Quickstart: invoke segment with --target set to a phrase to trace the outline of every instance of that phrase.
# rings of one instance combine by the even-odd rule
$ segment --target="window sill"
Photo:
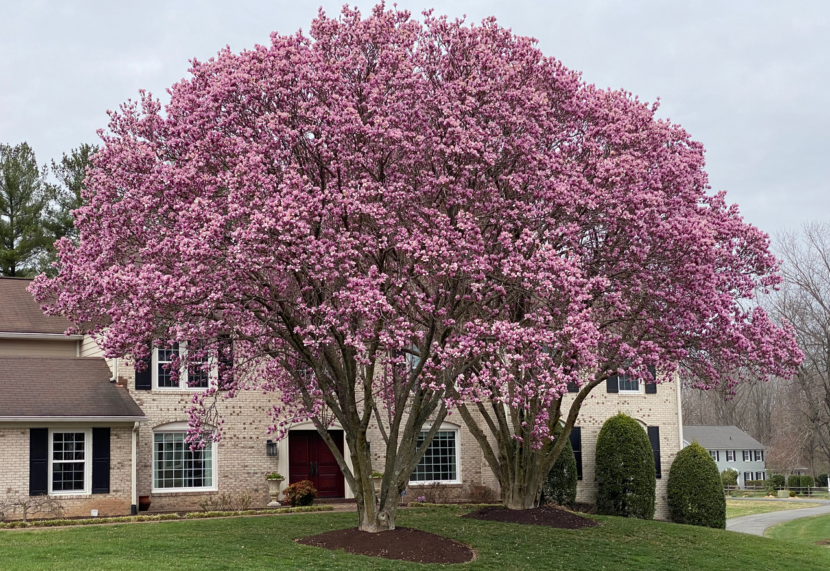
[[[59,498],[83,498],[92,497],[91,493],[87,491],[63,492],[51,492],[47,495],[50,497]]]
[[[463,482],[455,480],[457,481],[417,481],[408,483],[408,487],[413,488],[427,488],[438,485],[443,486],[450,488],[463,488]]]
[[[204,488],[179,488],[157,489],[151,490],[151,495],[174,495],[208,493],[218,492],[218,487]]]

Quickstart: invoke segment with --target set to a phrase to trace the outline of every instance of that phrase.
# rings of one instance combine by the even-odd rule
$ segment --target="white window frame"
[[[456,480],[432,480],[418,481],[412,480],[407,483],[411,486],[420,486],[436,484],[462,484],[461,449],[460,426],[443,422],[438,432],[453,432],[455,439],[455,446]],[[427,432],[433,427],[424,425],[421,432]]]
[[[747,450],[742,450],[742,457],[744,462],[751,461],[752,461],[752,452]]]
[[[617,375],[618,394],[626,394],[633,395],[644,394],[644,383],[642,379],[630,379],[635,380],[638,382],[638,389],[634,390],[627,389],[623,389],[621,382],[623,378],[627,377],[627,375]]]
[[[91,472],[92,456],[92,433],[91,428],[49,428],[48,453],[48,494],[51,496],[78,496],[89,495],[91,492],[91,484],[92,476]],[[54,434],[63,434],[66,433],[84,433],[84,490],[53,491],[53,462]]]
[[[708,451],[713,460],[714,460],[719,463],[719,450],[710,450]]]
[[[161,488],[156,488],[156,475],[157,461],[155,447],[155,438],[156,434],[165,433],[184,433],[186,438],[188,425],[187,422],[176,422],[159,426],[153,429],[152,433],[151,448],[151,452],[152,456],[151,461],[152,472],[151,477],[151,493],[155,494],[176,493],[198,493],[218,491],[218,448],[217,443],[212,441],[207,444],[211,451],[211,486],[195,487]]]
[[[727,450],[726,453],[726,462],[736,462],[736,452],[733,450]]]
[[[180,366],[177,387],[161,387],[158,382],[159,352],[159,347],[153,347],[151,364],[152,368],[152,389],[159,391],[182,392],[180,391],[193,392],[198,392],[208,390],[204,387],[191,387],[188,385],[189,377],[188,367],[183,362]],[[208,358],[209,367],[208,380],[208,388],[216,387],[218,379],[218,362],[212,352]],[[187,342],[179,342],[179,355],[185,362],[187,355]]]
[[[764,460],[763,457],[763,451],[761,450],[754,450],[754,461],[759,462]]]

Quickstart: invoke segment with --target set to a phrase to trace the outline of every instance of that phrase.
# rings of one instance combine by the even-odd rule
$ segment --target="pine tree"
[[[51,189],[45,179],[47,171],[38,167],[34,151],[25,142],[15,146],[0,144],[0,275],[9,276],[26,276],[36,273],[42,257],[51,243],[44,227],[44,219],[51,195]]]

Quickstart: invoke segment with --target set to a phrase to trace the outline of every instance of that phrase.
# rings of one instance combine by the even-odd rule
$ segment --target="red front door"
[[[297,430],[289,432],[289,484],[304,480],[310,480],[318,492],[318,498],[341,498],[345,496],[345,484],[343,475],[330,449],[316,430],[312,431]],[[328,432],[335,442],[340,453],[343,454],[343,430],[333,430]]]

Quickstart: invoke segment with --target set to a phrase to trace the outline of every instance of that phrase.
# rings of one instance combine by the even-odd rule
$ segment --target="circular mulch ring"
[[[586,518],[565,510],[547,506],[523,510],[512,510],[499,507],[490,507],[466,514],[460,517],[489,521],[530,525],[538,525],[566,529],[576,529],[599,526],[599,523],[594,520]]]
[[[319,547],[332,550],[342,549],[348,553],[421,563],[441,563],[446,564],[465,563],[473,560],[475,556],[471,548],[453,540],[434,534],[411,528],[397,528],[393,530],[375,533],[361,531],[355,528],[332,531],[296,540],[300,544]]]

